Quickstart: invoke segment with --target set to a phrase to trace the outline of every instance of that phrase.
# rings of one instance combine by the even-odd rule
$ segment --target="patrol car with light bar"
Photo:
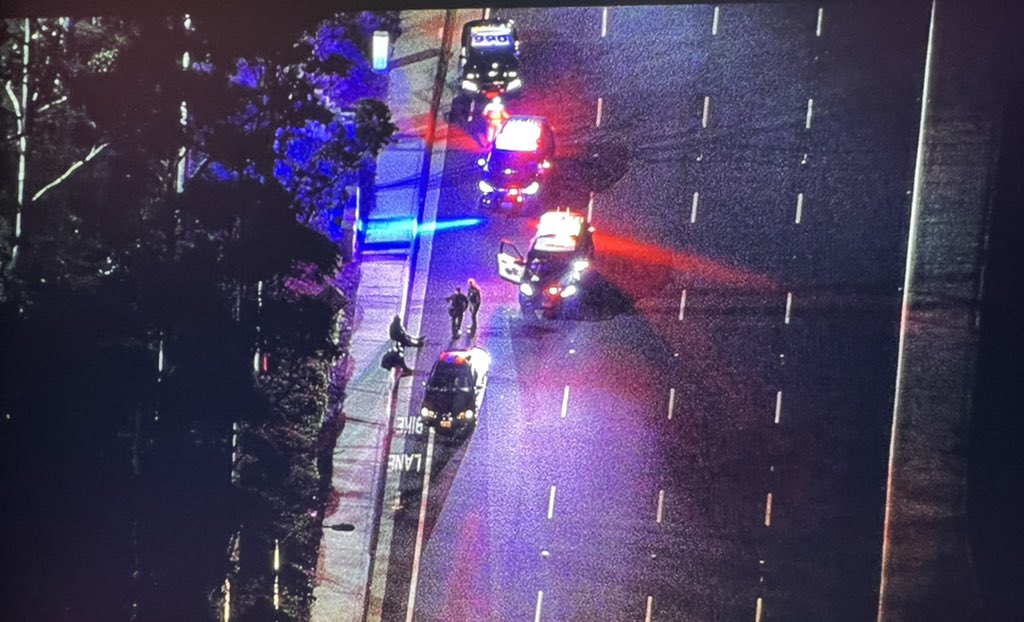
[[[544,117],[514,115],[508,119],[498,132],[487,156],[477,160],[483,174],[478,186],[481,193],[480,207],[522,206],[526,198],[537,194],[541,188],[541,183],[553,167],[555,152],[554,131]]]
[[[490,354],[481,347],[474,347],[467,350],[455,350],[442,352],[432,368],[428,380],[423,384],[426,388],[420,413],[421,420],[427,425],[435,426],[440,433],[470,432],[475,426],[481,410],[491,362]]]
[[[511,242],[503,240],[497,257],[499,273],[502,279],[518,285],[520,306],[524,316],[535,314],[545,318],[570,317],[578,316],[581,308],[581,299],[591,277],[595,253],[593,238],[594,229],[583,214],[567,210],[559,210],[543,213],[525,258]]]
[[[460,52],[461,82],[462,90],[468,94],[489,96],[515,92],[521,89],[523,84],[520,68],[519,40],[514,21],[505,19],[485,19],[468,22],[463,28]]]

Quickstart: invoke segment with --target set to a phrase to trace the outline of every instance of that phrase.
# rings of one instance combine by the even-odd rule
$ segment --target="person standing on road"
[[[393,318],[389,330],[390,339],[403,347],[414,347],[418,348],[423,346],[424,340],[423,336],[417,337],[413,337],[407,333],[402,324],[401,317],[396,314]]]
[[[471,315],[471,324],[469,332],[471,335],[475,335],[478,327],[478,314],[481,304],[481,291],[477,283],[474,278],[468,278],[467,297],[469,308]]]
[[[463,294],[460,287],[457,287],[455,293],[451,295],[446,299],[449,304],[449,312],[451,319],[452,341],[458,339],[462,332],[462,328],[463,316],[468,306],[468,300],[465,294]]]

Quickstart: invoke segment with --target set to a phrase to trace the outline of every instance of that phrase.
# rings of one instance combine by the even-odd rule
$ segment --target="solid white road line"
[[[703,105],[702,122],[702,128],[706,128],[708,123],[709,115],[710,96],[705,96]]]
[[[567,415],[567,409],[570,390],[569,384],[564,387],[560,416],[561,419],[565,419]]]
[[[719,16],[720,10],[718,6],[715,6],[714,8],[712,28],[712,35],[717,35],[718,33]]]
[[[808,102],[805,123],[805,129],[810,129],[813,112],[813,106],[814,102],[813,98],[809,98]]]
[[[549,501],[547,513],[547,519],[552,519],[553,517],[554,506],[556,493],[556,486],[552,485],[550,488],[549,497]]]
[[[652,618],[653,610],[653,596],[648,595],[646,605],[645,622],[651,622]]]
[[[417,533],[415,543],[410,590],[407,605],[406,622],[412,622],[413,618],[419,570],[421,560],[425,527],[425,522],[429,492],[432,458],[435,434],[434,428],[430,427],[428,434],[428,440],[424,470],[424,477],[418,521]]]
[[[777,424],[780,422],[781,415],[782,397],[782,390],[778,390],[777,395],[775,413],[774,423]]]
[[[773,496],[772,492],[768,492],[766,498],[766,505],[764,522],[765,526],[770,526],[771,522],[771,516]]]
[[[667,417],[670,421],[673,417],[674,406],[675,398],[675,388],[670,388],[668,411]]]
[[[659,490],[657,504],[656,517],[656,521],[659,525],[661,523],[663,518],[664,502],[664,490]]]
[[[699,201],[699,192],[694,192],[692,203],[690,223],[692,224],[696,222],[697,212]]]
[[[684,319],[687,290],[683,289],[680,302],[680,308],[678,318],[679,321],[682,321]]]
[[[600,127],[602,119],[603,107],[603,98],[598,96],[597,105],[597,110],[595,127]]]
[[[893,481],[895,465],[896,435],[900,425],[902,380],[909,308],[912,298],[911,287],[913,283],[918,230],[918,221],[921,208],[921,194],[923,173],[925,130],[928,125],[928,104],[930,97],[930,83],[937,2],[932,1],[922,89],[919,130],[912,195],[904,280],[895,382],[894,398],[887,471],[886,496],[884,517],[877,622],[883,622],[885,618],[884,606],[887,588],[890,549],[891,511],[893,499]]]
[[[761,596],[756,599],[755,612],[755,622],[762,622],[763,610],[763,600]]]
[[[819,37],[821,36],[822,28],[823,12],[823,8],[819,8],[817,15],[816,36]]]
[[[535,622],[540,622],[541,618],[542,605],[544,592],[542,591],[538,591],[535,613]]]
[[[603,38],[607,36],[608,26],[608,8],[604,7],[602,10],[601,33],[601,37]]]
[[[800,224],[802,219],[802,212],[804,200],[804,196],[802,192],[798,193],[796,209],[795,216],[795,224]]]
[[[787,295],[785,312],[784,323],[786,325],[790,324],[791,312],[793,296],[792,292],[788,292]]]

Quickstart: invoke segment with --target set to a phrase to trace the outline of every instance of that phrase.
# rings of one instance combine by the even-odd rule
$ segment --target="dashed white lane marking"
[[[651,622],[652,618],[653,610],[653,596],[648,595],[646,605],[645,622]]]
[[[474,99],[475,100],[471,100],[468,120],[471,121],[473,120],[475,114],[476,100]]]
[[[761,596],[756,599],[755,610],[755,622],[762,622],[763,610],[763,600]]]
[[[780,422],[781,415],[782,397],[782,390],[779,390],[777,393],[774,423],[777,424]]]
[[[697,212],[699,201],[699,192],[694,192],[692,203],[690,223],[692,224],[696,222]]]
[[[685,309],[687,293],[687,290],[683,289],[680,301],[680,308],[678,318],[679,322],[683,320],[685,315]]]
[[[773,496],[772,492],[768,492],[766,498],[765,516],[764,521],[765,526],[770,526],[771,522],[771,516]]]
[[[656,521],[659,525],[663,520],[664,500],[664,490],[659,490],[657,504],[656,517]]]
[[[567,409],[569,397],[570,389],[569,384],[564,387],[562,402],[561,405],[560,419],[565,419],[567,415]]]
[[[670,388],[669,400],[667,418],[670,421],[673,417],[674,406],[675,398],[675,388]]]
[[[792,292],[788,292],[787,295],[785,312],[784,323],[786,325],[790,324],[791,312],[793,296]]]
[[[535,622],[540,622],[544,592],[542,591],[538,591],[536,606],[535,611]]]
[[[812,119],[814,102],[813,98],[809,98],[808,100],[806,116],[805,123],[805,129],[810,129]]]
[[[817,14],[816,37],[820,37],[822,32],[823,8],[819,8]]]
[[[592,190],[589,194],[588,206],[587,211],[587,220],[592,223],[593,219],[593,210],[595,194]]]
[[[800,224],[802,219],[802,214],[804,199],[804,195],[802,192],[798,194],[795,215],[795,224]]]
[[[705,95],[703,106],[702,121],[702,127],[706,128],[708,124],[709,115],[710,97]]]
[[[714,8],[712,28],[712,35],[718,35],[718,30],[720,9],[717,5]]]
[[[601,31],[601,37],[603,38],[607,36],[608,28],[608,8],[604,7],[602,10]]]
[[[602,119],[603,109],[603,97],[598,97],[597,104],[597,110],[595,127],[600,127]]]
[[[428,433],[428,441],[424,469],[424,479],[420,505],[412,571],[409,596],[407,606],[406,622],[412,622],[414,611],[419,570],[422,552],[425,527],[425,522],[430,481],[435,432],[432,426]]]
[[[158,373],[162,373],[164,366],[164,340],[161,338],[159,342],[158,361],[157,360]]]
[[[547,514],[547,519],[553,519],[554,506],[556,494],[556,486],[552,485],[550,488],[549,496],[549,500]]]

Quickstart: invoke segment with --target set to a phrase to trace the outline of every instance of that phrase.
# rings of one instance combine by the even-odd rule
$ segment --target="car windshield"
[[[428,388],[440,390],[454,388],[468,388],[472,386],[472,377],[468,367],[463,366],[440,363],[434,370],[428,382]]]
[[[534,153],[530,152],[522,152],[501,150],[495,149],[490,156],[490,169],[496,173],[505,169],[510,169],[517,170],[525,168],[532,162],[536,165],[536,158]]]
[[[543,280],[559,277],[567,271],[569,267],[569,262],[573,254],[566,252],[559,253],[541,252],[536,251],[529,254],[528,261],[528,267],[529,271]]]

